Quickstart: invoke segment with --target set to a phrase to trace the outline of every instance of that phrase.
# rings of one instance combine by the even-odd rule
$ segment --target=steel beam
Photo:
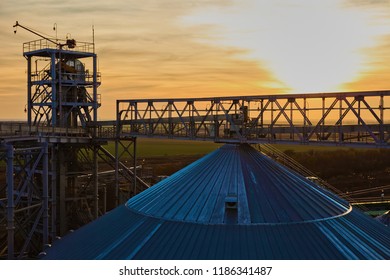
[[[7,169],[6,174],[7,194],[6,192],[7,198],[7,237],[8,259],[14,259],[15,255],[14,247],[15,233],[15,221],[14,212],[15,208],[14,201],[14,145],[7,145],[7,154],[6,159]]]
[[[204,98],[150,99],[117,100],[117,116],[116,125],[118,137],[156,137],[211,141],[218,142],[274,143],[278,142],[284,143],[352,146],[358,144],[373,147],[389,148],[390,122],[390,116],[386,115],[390,101],[390,91],[366,91],[362,92],[348,92],[305,94],[263,95]]]
[[[49,158],[48,143],[43,143],[43,149],[42,172],[42,203],[43,215],[42,213],[43,227],[42,231],[43,235],[43,240],[42,240],[44,245],[49,244],[49,189]]]

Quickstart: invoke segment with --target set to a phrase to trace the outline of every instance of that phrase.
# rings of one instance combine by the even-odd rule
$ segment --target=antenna
[[[93,53],[95,53],[95,34],[94,25],[92,25],[92,33],[93,47]]]
[[[57,29],[58,31],[57,24],[58,23],[54,23],[53,28],[53,29],[56,33],[56,40],[58,43]]]

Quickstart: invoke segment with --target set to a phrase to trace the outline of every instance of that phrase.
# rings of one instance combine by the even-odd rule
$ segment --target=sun
[[[341,90],[345,84],[357,78],[368,58],[363,50],[371,47],[375,44],[376,26],[371,24],[367,12],[342,6],[338,0],[329,0],[325,1],[283,1],[283,5],[278,1],[245,1],[243,5],[228,9],[202,11],[186,19],[186,23],[197,24],[209,24],[213,26],[218,26],[221,33],[217,34],[214,39],[210,39],[208,43],[214,43],[232,46],[248,50],[243,58],[258,61],[261,66],[266,68],[273,76],[293,92],[313,92],[336,91]]]

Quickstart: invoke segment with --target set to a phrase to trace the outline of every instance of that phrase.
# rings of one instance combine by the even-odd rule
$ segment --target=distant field
[[[316,151],[333,151],[343,149],[341,150],[351,149],[351,147],[330,146],[323,146],[317,145],[319,146],[313,145],[298,145],[300,144],[294,145],[274,144],[273,146],[282,151],[291,150],[295,151],[296,152],[306,152],[311,150]],[[361,149],[371,149],[369,148],[358,148]]]
[[[209,153],[220,147],[222,145],[213,142],[195,141],[176,140],[170,139],[167,140],[163,139],[139,138],[137,140],[137,157],[158,157],[171,156],[204,155]],[[115,153],[115,146],[113,142],[110,142],[105,148],[113,154]]]
[[[206,154],[218,148],[224,144],[219,143],[215,143],[207,141],[195,141],[173,140],[158,139],[146,138],[137,138],[138,154],[142,156],[186,155],[197,155]],[[272,145],[281,151],[292,150],[295,152],[306,152],[311,150],[316,151],[330,151],[351,149],[350,147],[328,146],[302,145],[290,145],[276,144]]]
[[[146,138],[137,138],[137,148],[138,156],[146,157],[157,156],[164,156],[187,155],[201,155],[209,153],[213,151],[222,145],[211,142],[195,141],[173,140],[152,139]]]
[[[137,157],[152,157],[175,156],[182,156],[203,155],[211,152],[223,145],[224,144],[205,141],[197,141],[179,140],[167,139],[145,138],[137,138]],[[304,145],[288,145],[276,144],[275,147],[282,151],[291,150],[295,152],[306,152],[311,150],[316,151],[334,151],[340,149],[350,149],[345,147],[320,146]],[[104,147],[107,149],[113,154],[115,153],[114,143],[113,142]]]

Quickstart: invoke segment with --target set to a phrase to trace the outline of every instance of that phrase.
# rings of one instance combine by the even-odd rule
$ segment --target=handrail
[[[26,123],[22,122],[0,122],[0,136],[35,136],[33,135],[42,136],[76,136],[89,137],[90,135],[89,130],[85,128],[79,127],[71,128],[73,127],[55,127],[43,125],[38,126],[34,125],[35,126],[30,126]]]
[[[85,42],[81,42],[77,41],[76,46],[75,44],[74,48],[69,48],[66,44],[66,40],[57,40],[57,44],[55,44],[51,41],[47,39],[37,39],[39,40],[35,40],[27,42],[23,44],[23,53],[30,52],[45,49],[58,49],[59,43],[62,47],[62,50],[69,51],[76,51],[88,53],[93,53],[94,51],[94,43]]]
[[[300,174],[307,178],[315,178],[315,183],[331,191],[347,201],[352,204],[356,204],[357,200],[352,198],[347,194],[342,192],[338,189],[330,184],[326,181],[318,177],[316,174],[305,167],[275,147],[269,144],[261,144],[257,146],[260,146],[259,150],[264,153],[271,158],[275,158],[275,155],[278,159],[278,162]],[[368,211],[368,209],[362,205],[356,205],[363,211]]]

